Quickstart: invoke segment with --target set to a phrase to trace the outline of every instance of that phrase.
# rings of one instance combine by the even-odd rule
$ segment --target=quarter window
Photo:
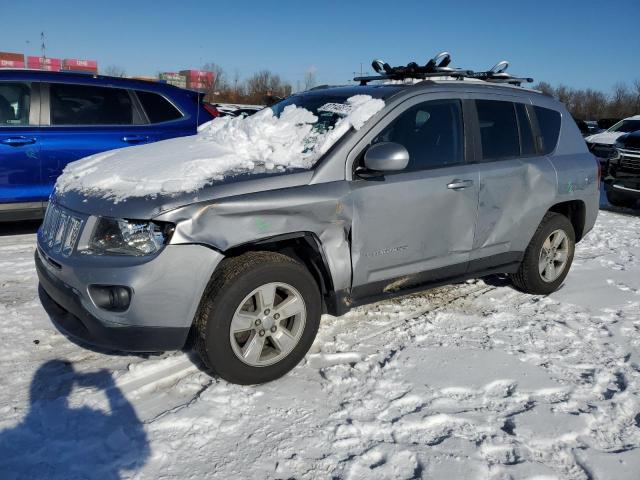
[[[513,102],[486,100],[476,100],[478,118],[480,126],[482,150],[482,158],[486,161],[497,160],[520,156],[519,134],[515,108]]]
[[[182,117],[182,115],[170,102],[160,95],[155,93],[143,91],[135,91],[146,113],[150,123],[159,123],[178,119]]]
[[[422,170],[459,164],[464,162],[463,124],[461,104],[459,100],[435,100],[422,103],[410,108],[404,112],[389,125],[374,139],[373,143],[390,142],[401,144],[408,150],[410,159],[406,171]]]
[[[0,127],[29,125],[29,117],[31,94],[31,89],[29,84],[24,83],[4,82],[0,82]]]
[[[540,146],[543,154],[548,154],[555,150],[558,141],[561,121],[561,117],[558,111],[536,106],[534,107],[541,135]]]
[[[123,89],[85,85],[63,84],[50,84],[50,95],[51,125],[133,125],[133,109],[131,99],[127,91]]]

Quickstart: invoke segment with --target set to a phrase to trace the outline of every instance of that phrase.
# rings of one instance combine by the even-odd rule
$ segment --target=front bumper
[[[610,174],[604,178],[605,191],[612,191],[623,195],[630,198],[640,199],[640,174],[617,173],[615,176]]]
[[[67,286],[48,272],[36,251],[35,260],[39,280],[39,294],[40,300],[45,310],[58,330],[75,341],[104,349],[135,352],[146,352],[175,350],[183,348],[190,328],[180,327],[135,327],[104,323],[99,320],[84,309],[78,296],[73,289]]]
[[[184,345],[203,292],[216,267],[223,257],[220,253],[200,245],[168,245],[153,259],[73,256],[66,258],[51,255],[39,245],[34,257],[40,284],[41,302],[56,326],[69,336],[88,344],[107,349],[137,352],[159,351],[180,349]],[[121,285],[129,287],[132,292],[130,307],[125,312],[114,312],[100,308],[93,302],[89,292],[89,285]]]

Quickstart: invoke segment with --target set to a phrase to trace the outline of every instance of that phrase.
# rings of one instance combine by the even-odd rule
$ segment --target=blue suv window
[[[51,125],[133,125],[133,107],[130,95],[125,89],[102,87],[87,85],[65,84],[50,84],[50,117]]]
[[[0,82],[0,127],[29,125],[29,117],[31,94],[31,89],[29,85],[24,83],[4,82]]]
[[[182,117],[182,114],[167,100],[162,96],[155,93],[143,91],[135,91],[142,106],[146,113],[150,123],[159,123],[178,119]]]

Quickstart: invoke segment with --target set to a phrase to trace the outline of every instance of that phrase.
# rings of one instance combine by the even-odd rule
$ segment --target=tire
[[[288,256],[271,252],[249,252],[239,256],[227,259],[213,277],[204,293],[194,325],[195,347],[202,360],[213,372],[229,382],[244,385],[265,383],[283,376],[301,361],[313,343],[319,326],[321,313],[321,295],[315,279],[303,265]],[[268,297],[274,298],[273,304],[269,304]],[[286,313],[299,312],[285,318]]]
[[[561,214],[549,211],[544,217],[528,246],[521,264],[517,273],[511,275],[512,282],[516,288],[527,293],[545,295],[552,293],[561,285],[569,271],[573,259],[575,247],[575,233],[572,225],[568,218]],[[544,244],[555,232],[559,232],[552,240],[561,239],[563,234],[567,240],[561,244],[567,248],[559,248],[553,251],[553,255],[547,257],[544,253],[551,243]],[[566,260],[559,272],[560,264],[558,259],[562,257],[561,253],[566,250]],[[553,268],[549,268],[550,259],[553,258]],[[546,267],[542,264],[544,259]],[[553,274],[558,274],[554,279]],[[543,273],[540,272],[543,267]]]
[[[614,206],[621,207],[631,207],[635,205],[636,199],[633,197],[608,189],[606,189],[606,193],[607,199],[610,204]]]

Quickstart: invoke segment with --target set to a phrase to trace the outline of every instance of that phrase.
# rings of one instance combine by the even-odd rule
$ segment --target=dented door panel
[[[478,219],[471,260],[511,252],[524,252],[538,225],[550,205],[550,200],[555,197],[556,187],[556,172],[548,158],[544,156],[505,160],[479,164],[480,185],[479,194]]]

